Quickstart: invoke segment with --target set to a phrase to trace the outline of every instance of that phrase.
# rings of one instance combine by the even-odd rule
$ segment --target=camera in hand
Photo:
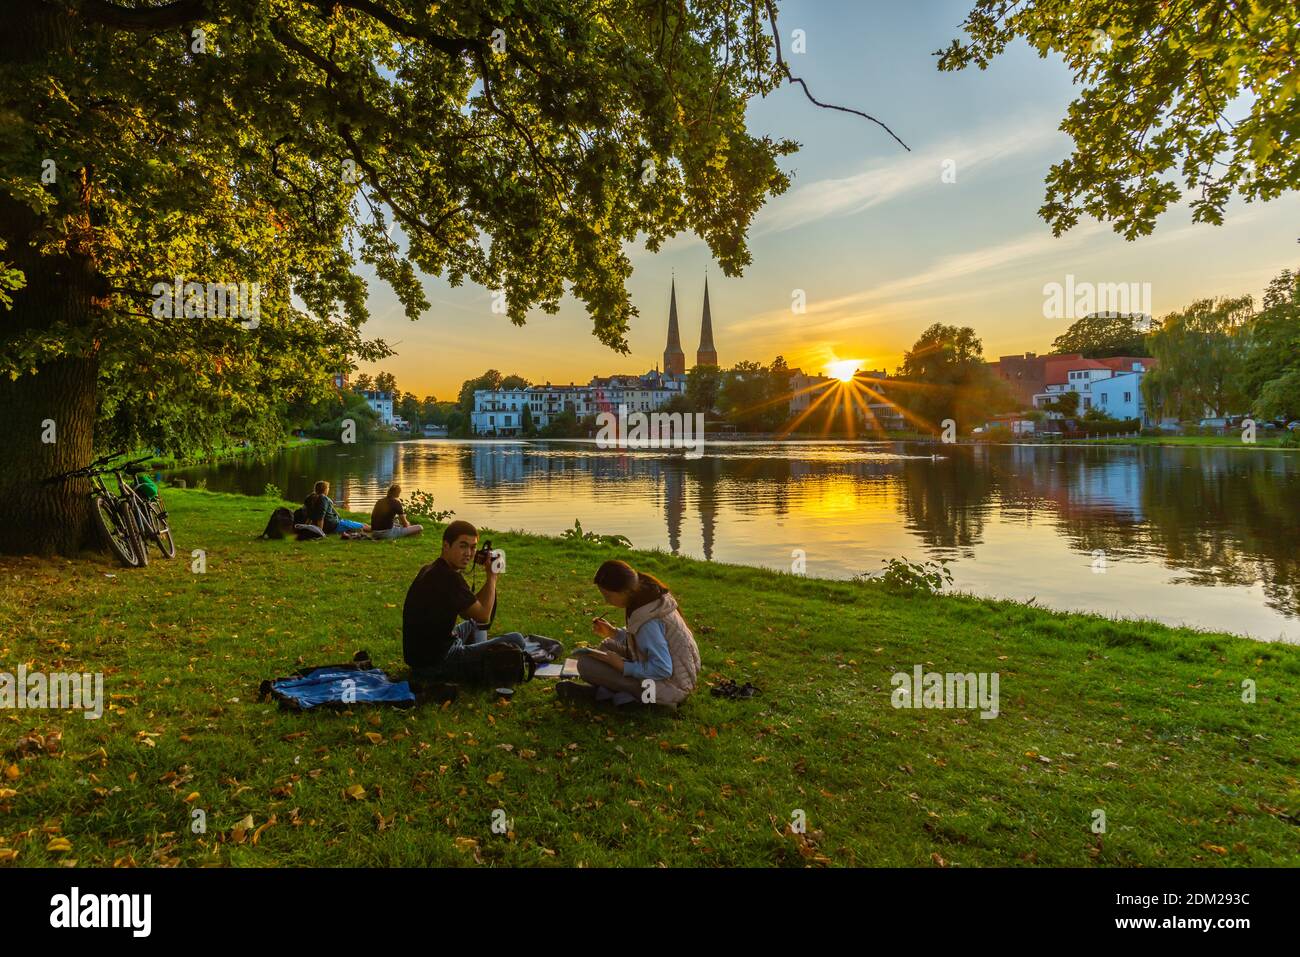
[[[491,540],[486,540],[481,548],[475,553],[473,561],[477,565],[481,565],[486,567],[492,552],[492,544]]]

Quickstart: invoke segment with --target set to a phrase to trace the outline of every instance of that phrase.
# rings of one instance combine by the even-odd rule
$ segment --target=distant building
[[[579,420],[605,412],[617,414],[621,405],[629,411],[655,411],[675,397],[684,395],[685,379],[653,370],[642,375],[595,376],[587,385],[555,386],[549,383],[516,390],[476,390],[471,422],[473,433],[481,435],[514,436],[524,433],[523,412],[527,408],[534,429],[544,429],[559,415],[568,410]]]
[[[394,422],[392,393],[369,390],[364,393],[367,403],[375,412],[381,423],[386,426],[393,426]]]
[[[425,438],[443,438],[447,437],[448,433],[447,427],[431,424],[425,424],[422,428],[422,433]]]
[[[706,276],[705,282],[700,345],[697,351],[697,365],[704,366],[718,366],[718,355],[714,345],[708,288]]]
[[[663,366],[665,374],[677,376],[685,376],[685,356],[680,344],[676,299],[675,294],[675,277],[672,282],[670,297],[669,322],[667,340],[665,349]]]
[[[1157,364],[1153,358],[1127,356],[1090,359],[1076,355],[1048,357],[1044,390],[1032,396],[1034,407],[1042,409],[1065,393],[1074,392],[1080,395],[1078,410],[1080,415],[1092,409],[1100,410],[1112,418],[1122,420],[1138,419],[1144,427],[1168,424],[1168,420],[1159,419],[1149,414],[1141,389],[1142,379]],[[1053,417],[1061,416],[1048,412]]]
[[[1046,391],[1046,365],[1048,356],[1039,356],[1032,352],[1026,352],[1023,356],[1017,355],[1000,357],[997,362],[987,363],[995,376],[1008,384],[1020,405],[1027,407],[1034,405],[1034,395]]]

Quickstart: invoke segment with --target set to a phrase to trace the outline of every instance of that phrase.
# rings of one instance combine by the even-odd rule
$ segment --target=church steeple
[[[667,344],[664,353],[664,374],[669,375],[676,375],[680,376],[685,374],[685,356],[680,344],[677,310],[675,294],[675,279],[674,277],[671,292]]]
[[[697,365],[711,365],[716,366],[718,362],[717,352],[714,346],[707,281],[706,275],[705,285],[700,346],[697,352]]]

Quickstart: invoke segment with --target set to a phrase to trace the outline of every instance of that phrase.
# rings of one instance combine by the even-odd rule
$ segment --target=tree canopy
[[[1050,169],[1042,215],[1057,236],[1074,226],[1084,214],[1112,223],[1128,239],[1151,232],[1159,215],[1187,195],[1196,221],[1220,223],[1231,195],[1264,201],[1300,187],[1300,150],[1296,147],[1300,106],[1300,23],[1294,0],[1129,0],[978,0],[962,25],[967,37],[936,53],[940,70],[958,70],[974,64],[983,70],[1017,38],[1023,38],[1041,56],[1060,55],[1081,90],[1060,126],[1076,141],[1073,155]]]
[[[453,5],[401,0],[24,0],[9,11],[0,42],[0,247],[0,292],[13,306],[0,314],[0,401],[14,414],[0,438],[13,453],[0,468],[0,502],[11,501],[15,520],[48,526],[86,515],[76,488],[42,491],[49,513],[34,507],[29,483],[88,461],[96,441],[191,449],[235,433],[269,439],[285,406],[327,394],[333,375],[390,354],[387,344],[362,337],[368,291],[359,269],[366,265],[391,288],[412,320],[429,307],[419,273],[482,285],[512,322],[523,323],[532,308],[554,313],[566,292],[585,304],[598,340],[621,352],[635,311],[629,300],[627,245],[639,241],[652,251],[684,229],[702,236],[725,274],[736,275],[750,260],[745,231],[762,204],[790,182],[776,161],[797,148],[790,140],[751,135],[745,124],[747,103],[794,78],[781,56],[775,3],[722,0],[463,0]],[[50,420],[61,430],[58,443],[40,443],[40,423]],[[0,549],[31,539],[17,528],[0,534]]]
[[[1137,315],[1091,314],[1075,321],[1062,335],[1053,340],[1053,353],[1063,355],[1079,353],[1088,358],[1103,358],[1119,356],[1150,356],[1147,338],[1150,328],[1149,317]]]

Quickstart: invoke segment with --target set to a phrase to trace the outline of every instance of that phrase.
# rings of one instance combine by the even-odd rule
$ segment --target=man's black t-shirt
[[[440,557],[422,568],[408,590],[403,609],[403,652],[405,661],[412,667],[436,666],[442,663],[453,641],[452,631],[457,619],[478,600],[460,574]]]

